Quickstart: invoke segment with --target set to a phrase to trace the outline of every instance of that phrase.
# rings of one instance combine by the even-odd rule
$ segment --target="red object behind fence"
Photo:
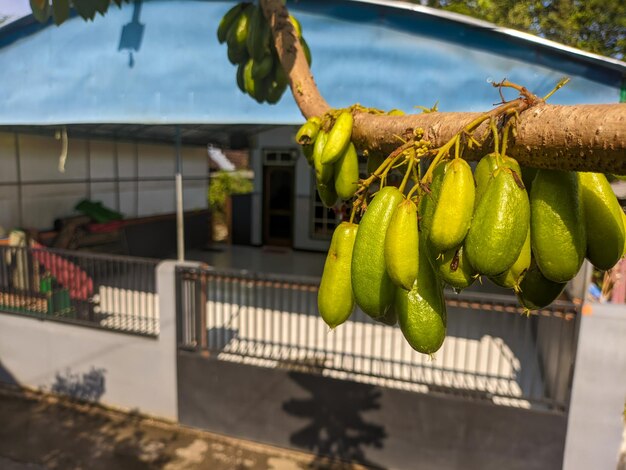
[[[78,300],[88,300],[93,293],[94,288],[92,279],[88,276],[86,272],[75,264],[60,256],[49,251],[41,244],[33,242],[33,258],[42,265],[55,278],[57,282],[68,290],[71,298]]]

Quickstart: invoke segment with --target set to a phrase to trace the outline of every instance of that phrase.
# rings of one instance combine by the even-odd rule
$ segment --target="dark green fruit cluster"
[[[227,12],[220,22],[217,32],[219,43],[227,43],[228,59],[233,65],[237,65],[237,84],[241,91],[249,95],[260,103],[266,102],[270,104],[278,103],[288,84],[287,76],[279,60],[272,38],[271,28],[259,6],[247,2],[243,2],[236,5]],[[311,55],[307,44],[301,34],[301,27],[298,21],[290,14],[289,19],[293,27],[294,33],[302,45],[309,64],[311,63]]]

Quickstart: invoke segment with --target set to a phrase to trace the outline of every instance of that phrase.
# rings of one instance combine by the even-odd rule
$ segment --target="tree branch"
[[[626,104],[560,106],[540,103],[521,113],[517,127],[517,135],[509,140],[508,155],[518,160],[520,164],[533,167],[626,174]],[[478,117],[481,113],[439,112],[401,116],[375,115],[354,111],[353,141],[360,150],[368,150],[369,154],[390,154],[399,144],[396,135],[403,135],[407,129],[423,128],[425,132],[424,139],[429,140],[436,147],[443,145],[467,123]],[[293,96],[304,117],[321,116],[330,110],[329,105],[320,94],[292,25],[288,20],[288,13],[281,0],[259,0],[265,15],[271,26],[277,53],[288,76]],[[474,149],[465,153],[463,157],[470,160],[477,160],[490,149]],[[484,124],[475,131],[479,137],[488,135],[488,124]]]

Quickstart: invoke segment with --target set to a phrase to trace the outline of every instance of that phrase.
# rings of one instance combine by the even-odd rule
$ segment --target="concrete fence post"
[[[160,322],[160,331],[159,340],[168,351],[166,355],[161,358],[163,362],[157,365],[167,373],[167,378],[164,382],[164,386],[168,387],[171,398],[169,406],[170,412],[166,418],[178,420],[178,394],[177,371],[177,327],[176,268],[180,266],[193,267],[200,267],[201,263],[191,262],[180,262],[172,260],[164,260],[157,266],[157,290],[159,302]]]
[[[563,466],[564,470],[616,469],[624,432],[624,408],[626,401],[626,307],[622,305],[598,304],[585,304],[580,324],[578,345],[573,380]]]

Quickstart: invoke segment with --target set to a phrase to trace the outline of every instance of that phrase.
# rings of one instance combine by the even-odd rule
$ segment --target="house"
[[[110,11],[89,24],[74,16],[60,27],[38,24],[30,15],[0,28],[0,89],[0,151],[3,156],[0,207],[0,226],[26,226],[41,229],[51,226],[54,219],[72,213],[73,205],[84,197],[99,200],[132,218],[174,211],[176,142],[179,137],[186,210],[206,208],[207,144],[229,149],[249,149],[255,187],[247,213],[235,214],[249,228],[251,245],[278,245],[307,250],[325,250],[338,216],[324,209],[315,195],[313,179],[292,137],[303,119],[289,93],[275,106],[258,104],[237,90],[234,67],[227,60],[225,47],[218,44],[214,35],[219,20],[232,1],[139,1]],[[565,75],[572,81],[550,99],[554,103],[617,103],[626,73],[626,64],[459,15],[403,2],[375,1],[300,1],[291,6],[313,51],[313,72],[321,91],[331,105],[339,108],[358,102],[367,106],[413,112],[416,105],[431,106],[437,102],[440,110],[476,111],[488,109],[499,97],[489,82],[505,78],[524,85],[541,97]],[[66,134],[68,148],[64,174],[56,170]]]
[[[0,269],[0,371],[17,383],[54,390],[55,383],[97,379],[103,403],[144,411],[224,433],[338,456],[374,466],[401,468],[417,456],[426,468],[458,468],[460,461],[473,468],[542,468],[561,467],[580,324],[601,327],[586,336],[586,375],[575,372],[587,396],[571,448],[593,459],[616,455],[614,403],[622,399],[612,360],[597,353],[599,344],[611,344],[611,353],[623,345],[620,327],[588,314],[581,322],[580,305],[564,300],[528,318],[522,317],[513,295],[479,292],[448,293],[448,336],[436,362],[409,349],[398,328],[374,322],[358,310],[342,328],[329,332],[316,312],[317,278],[270,273],[266,265],[240,270],[170,262],[52,250],[1,249],[6,269]],[[255,185],[247,210],[234,214],[248,220],[249,244],[293,247],[294,257],[325,249],[337,219],[315,197],[313,177],[292,137],[303,119],[289,94],[276,106],[259,105],[239,92],[225,48],[217,44],[214,30],[232,1],[154,0],[114,8],[91,24],[74,17],[59,28],[23,18],[0,29],[0,169],[0,225],[46,228],[83,198],[98,199],[133,218],[175,211],[175,173],[182,176],[184,209],[205,208],[209,166],[230,166],[221,156],[210,156],[208,144],[225,152],[247,150]],[[617,103],[626,73],[626,64],[464,17],[403,2],[331,0],[301,0],[291,5],[313,52],[313,71],[323,95],[336,108],[355,104],[412,112],[415,105],[465,111],[485,110],[500,98],[489,82],[507,78],[543,96],[566,74],[572,81],[550,100],[554,103]],[[142,245],[153,243],[164,230],[143,231]],[[65,173],[56,169],[65,155]]]

